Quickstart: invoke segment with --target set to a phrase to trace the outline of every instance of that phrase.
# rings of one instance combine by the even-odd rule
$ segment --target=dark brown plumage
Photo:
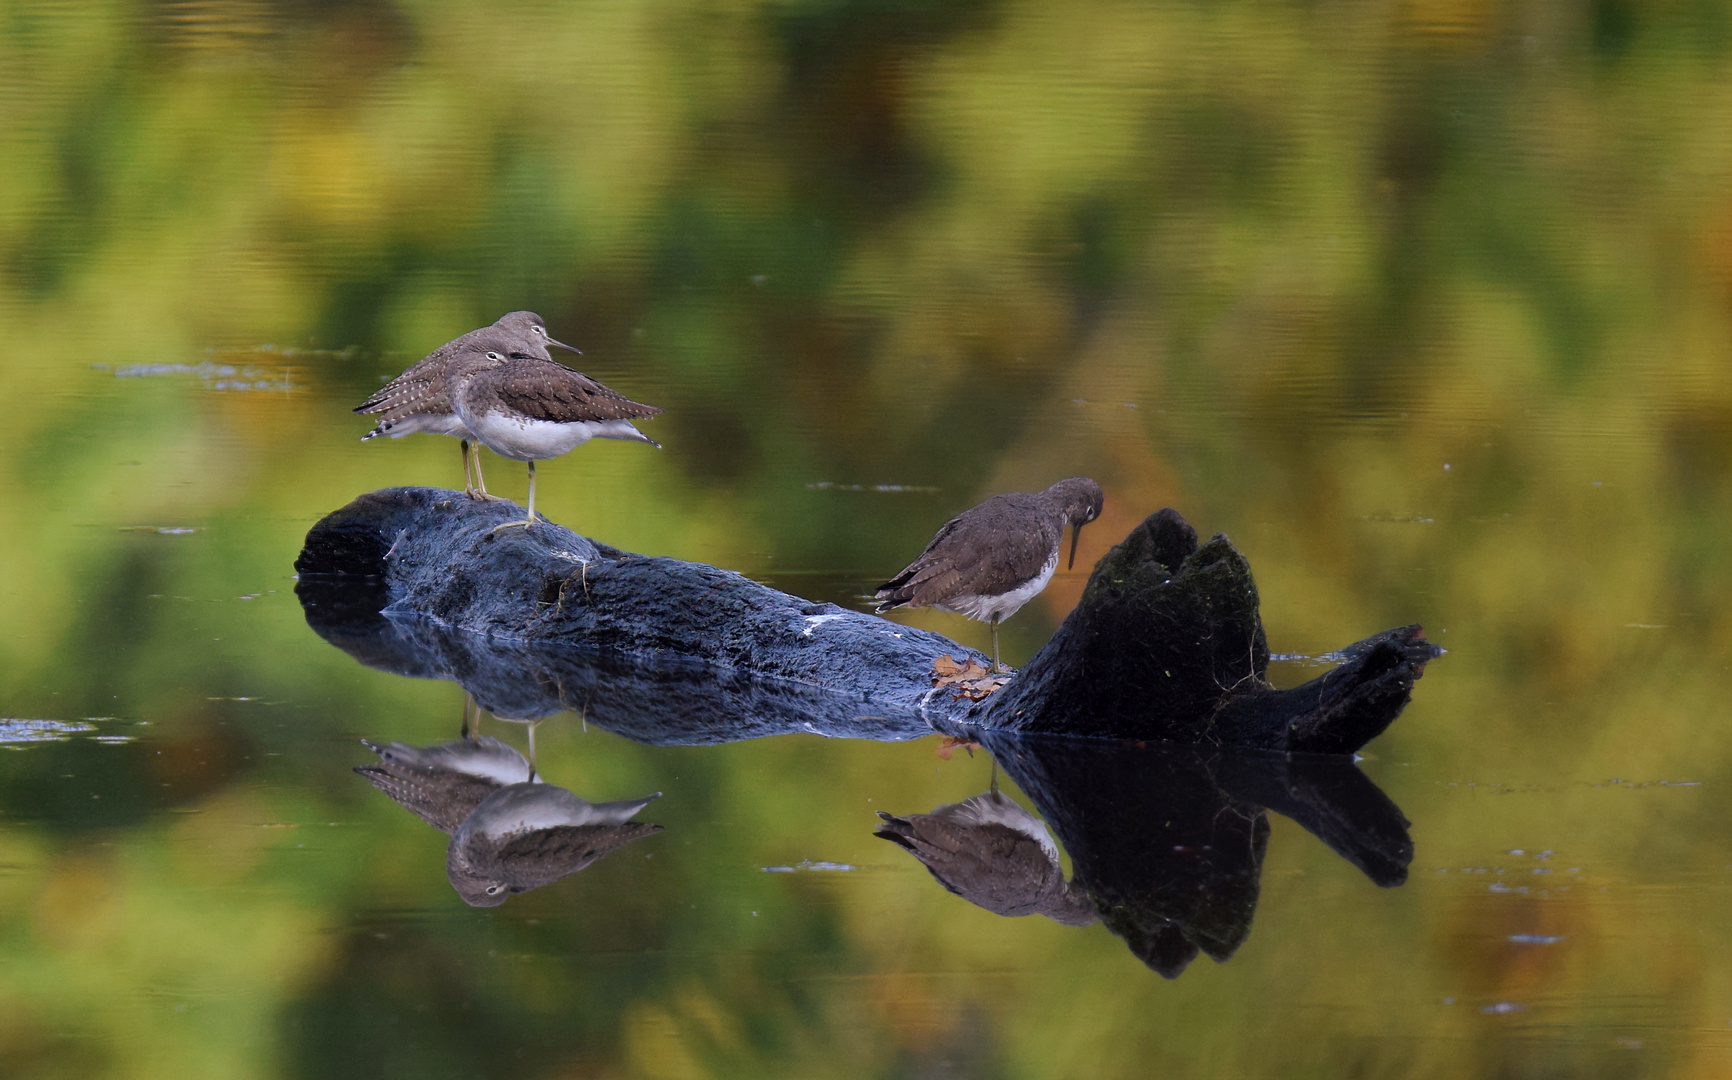
[[[497,367],[483,370],[469,383],[471,409],[485,409],[491,402],[529,419],[560,423],[645,419],[663,413],[661,408],[634,402],[584,374],[549,360],[518,356]],[[640,435],[641,440],[658,445]]]
[[[593,438],[633,440],[660,446],[637,429],[631,421],[660,414],[661,409],[631,401],[585,375],[545,359],[511,355],[508,341],[495,335],[464,343],[453,355],[447,367],[447,392],[461,422],[486,446],[501,456],[527,462],[530,480],[527,519],[510,525],[534,526],[535,462],[562,455]]]
[[[1002,493],[958,515],[943,525],[919,557],[876,591],[879,613],[901,606],[933,606],[992,624],[994,669],[998,669],[997,625],[1044,589],[1057,565],[1065,525],[1072,526],[1071,564],[1081,527],[1098,518],[1105,498],[1099,485],[1090,478],[1069,478],[1039,493]]]
[[[448,880],[470,906],[497,906],[510,896],[539,888],[579,872],[606,855],[634,841],[664,831],[661,825],[630,822],[622,824],[560,827],[521,834],[494,848],[462,847],[453,842],[447,856]]]
[[[487,735],[436,746],[412,747],[401,743],[379,744],[363,738],[362,743],[381,757],[379,763],[356,767],[354,771],[424,822],[449,834],[455,832],[480,803],[505,784],[529,780],[531,765],[514,749]]]
[[[486,496],[477,449],[471,478],[470,442],[474,437],[455,412],[446,388],[449,361],[466,345],[486,338],[497,343],[505,355],[518,355],[550,361],[549,345],[577,352],[575,348],[551,338],[540,315],[529,311],[514,311],[503,316],[492,325],[470,332],[444,344],[382,387],[352,411],[379,417],[375,427],[362,437],[363,442],[386,434],[396,439],[412,433],[446,434],[459,438],[464,459],[467,493]]]
[[[947,890],[995,914],[1012,917],[1039,914],[1066,925],[1083,926],[1097,921],[1096,911],[1086,893],[1065,882],[1057,850],[1041,822],[995,789],[957,804],[942,806],[929,813],[899,817],[880,811],[878,815],[884,823],[874,835],[897,844],[912,853]]]
[[[471,906],[497,906],[516,894],[538,888],[575,873],[629,842],[663,831],[661,827],[629,820],[660,793],[637,800],[592,804],[559,787],[538,782],[502,786],[479,805],[452,836],[447,855],[447,875],[454,889]]]
[[[449,773],[431,776],[380,764],[355,767],[355,771],[396,802],[428,824],[448,834],[454,832],[471,811],[501,785],[482,778]]]

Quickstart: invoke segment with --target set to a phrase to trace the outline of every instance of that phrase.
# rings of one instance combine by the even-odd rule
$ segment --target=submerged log
[[[511,503],[473,501],[452,490],[398,487],[364,495],[314,526],[295,565],[310,624],[363,661],[405,673],[457,678],[489,709],[520,718],[576,707],[602,726],[616,726],[594,708],[596,695],[610,697],[620,733],[650,742],[704,742],[796,731],[884,739],[936,730],[954,734],[1001,731],[1150,739],[1279,750],[1351,753],[1399,715],[1425,662],[1438,654],[1414,626],[1391,630],[1344,650],[1342,666],[1299,688],[1276,691],[1263,678],[1268,658],[1249,566],[1223,535],[1199,547],[1194,531],[1171,509],[1150,517],[1096,566],[1082,600],[1051,641],[1007,687],[978,705],[932,687],[933,662],[941,655],[986,660],[948,638],[826,603],[810,603],[713,566],[622,552],[550,523],[494,534],[493,527],[519,518]]]

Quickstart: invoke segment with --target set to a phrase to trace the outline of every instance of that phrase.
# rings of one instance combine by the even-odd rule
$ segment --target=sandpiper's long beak
[[[561,348],[572,352],[578,355],[583,355],[581,350],[575,347],[554,339],[549,335],[545,338],[549,345]]]
[[[1080,538],[1080,533],[1081,525],[1073,525],[1073,536],[1069,559],[1067,566],[1067,570],[1074,569],[1074,563],[1077,546]]]

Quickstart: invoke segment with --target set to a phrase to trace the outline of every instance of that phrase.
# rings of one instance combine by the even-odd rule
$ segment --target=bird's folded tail
[[[662,792],[656,792],[639,799],[590,804],[585,816],[584,824],[610,824],[625,823],[652,802],[661,796]]]
[[[662,448],[661,444],[638,429],[628,419],[608,422],[602,422],[601,429],[598,433],[599,437],[617,439],[629,441],[643,441],[658,449]]]
[[[877,815],[884,823],[873,835],[890,841],[910,850],[914,850],[914,826],[908,819],[898,817],[883,811],[878,811]]]
[[[913,588],[897,588],[894,581],[880,588],[876,591],[873,598],[878,601],[874,611],[880,614],[909,604],[913,597]]]

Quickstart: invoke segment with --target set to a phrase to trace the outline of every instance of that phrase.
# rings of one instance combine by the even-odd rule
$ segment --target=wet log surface
[[[397,488],[365,494],[314,526],[296,563],[302,600],[312,627],[366,664],[407,674],[456,679],[497,715],[524,719],[576,707],[595,723],[644,742],[712,742],[799,731],[878,739],[997,731],[1139,739],[1318,753],[1349,753],[1380,733],[1404,707],[1426,661],[1438,654],[1414,626],[1390,630],[1342,650],[1343,664],[1301,687],[1277,691],[1263,679],[1269,656],[1248,564],[1222,535],[1199,546],[1194,530],[1172,509],[1149,517],[1095,567],[1082,601],[1043,650],[1002,690],[977,704],[931,687],[932,662],[941,655],[987,659],[947,638],[830,604],[808,602],[712,566],[623,552],[546,521],[529,530],[491,531],[522,513],[512,503],[476,501],[443,489]]]
[[[881,739],[925,735],[950,711],[948,695],[934,695],[928,674],[940,654],[987,658],[946,638],[826,603],[811,603],[713,566],[622,552],[551,523],[493,533],[495,526],[523,517],[514,503],[478,501],[442,489],[396,488],[365,494],[315,525],[296,564],[303,602],[314,629],[371,665],[409,674],[421,669],[457,679],[496,715],[524,719],[576,707],[600,725],[646,742],[710,742],[798,731]],[[345,597],[359,587],[373,590],[364,601]]]

